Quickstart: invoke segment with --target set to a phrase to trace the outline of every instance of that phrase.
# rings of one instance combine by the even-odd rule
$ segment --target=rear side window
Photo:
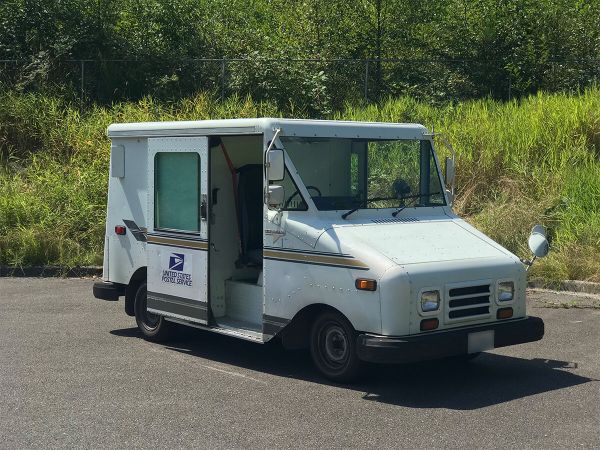
[[[194,152],[164,152],[155,154],[154,168],[155,173],[154,212],[154,228],[188,232],[200,233],[200,217],[199,213],[200,203],[200,156]]]

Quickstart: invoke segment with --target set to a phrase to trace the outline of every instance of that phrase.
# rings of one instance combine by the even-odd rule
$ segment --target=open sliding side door
[[[148,291],[147,306],[149,312],[174,318],[204,324],[208,323],[208,237],[209,215],[208,188],[209,180],[208,137],[181,137],[177,138],[150,138],[148,144],[149,153],[148,164],[148,193],[147,286]]]

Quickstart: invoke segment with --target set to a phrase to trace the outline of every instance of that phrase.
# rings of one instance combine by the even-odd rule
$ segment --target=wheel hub
[[[347,356],[348,348],[348,344],[346,336],[342,328],[336,325],[335,325],[328,328],[325,333],[324,340],[325,353],[332,362],[338,363],[342,363]]]

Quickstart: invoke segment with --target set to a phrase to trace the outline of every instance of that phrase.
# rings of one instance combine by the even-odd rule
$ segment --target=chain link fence
[[[234,95],[251,97],[257,101],[271,101],[284,110],[292,107],[303,108],[310,114],[317,116],[341,109],[346,103],[377,103],[391,96],[409,95],[436,101],[463,100],[488,96],[499,99],[509,99],[543,90],[551,92],[580,90],[600,81],[600,59],[577,61],[550,61],[534,65],[527,71],[492,61],[452,60],[403,60],[397,59],[375,60],[340,59],[190,59],[169,61],[151,60],[93,60],[39,61],[0,60],[0,89],[9,89],[27,92],[52,89],[72,96],[84,102],[107,103],[124,100],[133,100],[148,96],[164,99],[174,99],[207,91],[223,100]]]

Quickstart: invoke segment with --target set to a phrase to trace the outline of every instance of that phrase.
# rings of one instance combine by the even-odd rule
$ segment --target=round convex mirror
[[[536,233],[541,235],[546,236],[546,232],[545,228],[541,225],[537,224],[532,228],[531,233],[532,234]]]
[[[537,232],[532,232],[529,238],[528,243],[530,249],[535,256],[539,258],[543,257],[547,255],[549,250],[549,244],[545,234]]]

